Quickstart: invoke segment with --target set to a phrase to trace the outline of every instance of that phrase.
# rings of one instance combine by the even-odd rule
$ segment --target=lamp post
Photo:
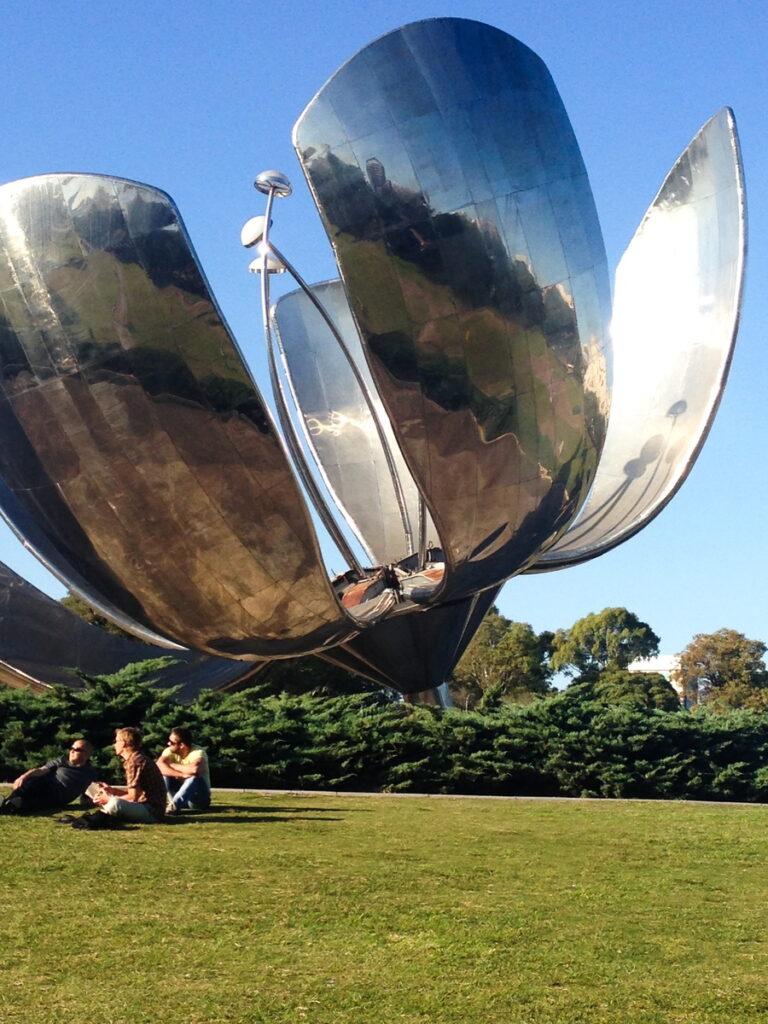
[[[268,197],[264,215],[250,218],[241,229],[241,242],[247,249],[258,245],[259,256],[250,263],[249,270],[261,275],[262,324],[267,345],[270,378],[277,405],[279,419],[289,450],[301,479],[321,520],[344,557],[355,572],[364,577],[366,573],[337,525],[329,507],[314,481],[289,412],[284,387],[277,369],[270,318],[269,275],[288,271],[323,319],[347,361],[366,404],[383,451],[399,509],[407,550],[412,553],[415,547],[412,528],[402,485],[391,449],[369,388],[336,325],[320,301],[298,272],[269,240],[270,216],[275,197],[286,197],[293,193],[292,186],[286,175],[276,170],[266,170],[256,177],[253,187]],[[419,568],[426,562],[426,519],[423,498],[419,500]]]

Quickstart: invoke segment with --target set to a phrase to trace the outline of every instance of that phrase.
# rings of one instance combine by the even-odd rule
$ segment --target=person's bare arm
[[[124,787],[118,787],[112,786],[103,782],[98,782],[96,785],[100,787],[100,791],[97,795],[92,797],[93,803],[99,806],[104,806],[111,797],[127,798],[128,790]]]
[[[175,763],[170,761],[170,755],[168,751],[165,751],[157,758],[156,763],[162,774],[168,777],[183,779],[197,776],[200,772],[200,768],[202,759],[200,758],[191,763],[186,765]]]
[[[125,797],[127,791],[126,787],[113,786],[102,782],[97,784],[101,787],[101,791],[109,797],[114,796]]]
[[[173,778],[186,778],[187,776],[184,772],[180,770],[183,766],[176,765],[170,761],[170,752],[166,750],[157,758],[156,763],[161,773],[165,776]]]

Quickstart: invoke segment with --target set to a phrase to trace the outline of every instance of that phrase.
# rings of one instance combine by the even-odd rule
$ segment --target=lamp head
[[[272,253],[268,251],[266,253],[262,251],[263,247],[259,247],[259,251],[260,255],[250,263],[248,269],[250,273],[259,274],[264,268],[268,274],[275,274],[284,273],[286,269],[283,263]]]
[[[244,247],[250,248],[260,242],[265,234],[266,220],[265,216],[259,215],[251,218],[246,222],[241,230],[240,237],[241,242]]]
[[[260,192],[264,194],[272,193],[276,196],[285,197],[289,196],[292,192],[292,187],[290,182],[286,175],[276,170],[267,170],[260,173],[256,178],[254,182],[254,187]]]

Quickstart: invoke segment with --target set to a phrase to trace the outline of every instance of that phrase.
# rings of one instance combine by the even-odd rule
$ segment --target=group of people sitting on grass
[[[206,751],[194,743],[189,729],[181,727],[170,732],[167,746],[155,761],[142,751],[142,734],[136,727],[116,729],[113,746],[115,753],[123,762],[125,785],[119,788],[97,780],[97,773],[90,763],[94,747],[87,739],[80,737],[73,740],[66,758],[52,759],[42,766],[25,772],[14,781],[11,793],[0,801],[0,813],[20,814],[62,809],[77,799],[87,800],[98,809],[82,816],[64,815],[57,820],[76,828],[95,829],[119,827],[120,822],[157,823],[185,809],[203,810],[210,806],[211,792],[209,765]]]

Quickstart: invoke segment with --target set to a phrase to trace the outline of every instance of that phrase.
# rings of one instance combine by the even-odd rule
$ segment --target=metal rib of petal
[[[533,52],[503,32],[479,23],[455,18],[412,23],[370,44],[337,71],[304,111],[294,129],[294,144],[332,245],[376,384],[414,478],[427,501],[445,553],[446,578],[432,599],[454,598],[494,585],[526,566],[573,519],[593,480],[604,435],[607,400],[604,345],[609,293],[605,255],[589,184],[570,123],[547,69]]]
[[[0,479],[14,497],[14,507],[3,510],[21,536],[36,531],[46,539],[43,555],[77,591],[77,577],[131,619],[183,645],[214,654],[245,658],[305,653],[353,631],[326,578],[311,523],[274,426],[209,291],[175,207],[167,195],[146,185],[102,176],[58,174],[27,179],[0,187]]]
[[[87,622],[30,584],[0,562],[0,682],[13,687],[41,691],[58,684],[71,688],[82,688],[82,680],[72,672],[76,669],[90,675],[112,674],[132,663],[170,656],[168,650],[119,637]],[[243,662],[214,658],[188,651],[172,653],[174,663],[153,673],[157,686],[176,689],[176,699],[182,702],[191,700],[204,689],[230,689],[252,678],[267,662]]]
[[[672,498],[690,472],[709,430],[723,392],[736,336],[742,289],[745,249],[745,196],[737,133],[732,112],[725,108],[705,124],[671,170],[617,268],[612,330],[614,351],[613,401],[606,441],[593,489],[577,520],[530,571],[544,571],[586,561],[625,541],[647,525]]]
[[[399,499],[372,412],[336,338],[306,294],[301,289],[282,296],[274,306],[271,317],[278,336],[291,389],[302,418],[306,440],[315,457],[329,491],[375,565],[397,563],[414,552],[412,537],[418,537],[419,495],[408,468],[400,452],[386,414],[376,393],[342,284],[337,280],[312,286],[312,292],[333,321],[366,386],[392,456],[411,533],[410,544]],[[438,537],[430,520],[427,530],[427,542],[436,546]]]
[[[424,694],[437,689],[447,680],[498,594],[500,588],[492,588],[471,597],[435,606],[413,614],[396,616],[378,623],[354,638],[320,655],[323,659],[348,669],[392,690],[424,701]]]

